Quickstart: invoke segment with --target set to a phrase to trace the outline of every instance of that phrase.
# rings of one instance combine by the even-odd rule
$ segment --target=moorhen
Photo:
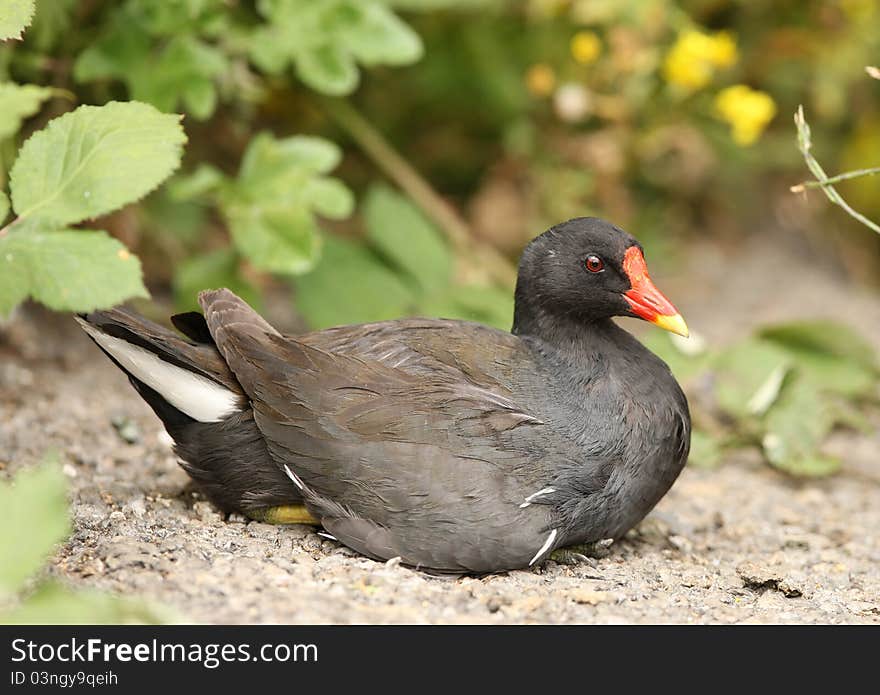
[[[561,547],[620,537],[644,517],[670,488],[685,464],[691,442],[688,402],[666,364],[611,320],[615,316],[637,316],[675,333],[688,335],[683,318],[649,279],[641,245],[628,233],[598,218],[578,218],[555,226],[529,243],[520,259],[512,333],[465,321],[415,318],[333,328],[292,337],[280,334],[242,300],[226,289],[201,292],[199,299],[204,315],[193,312],[171,318],[186,339],[127,310],[96,311],[80,318],[83,328],[128,377],[166,426],[183,466],[219,507],[265,521],[316,524],[328,535],[366,556],[436,572],[477,574],[533,566]]]

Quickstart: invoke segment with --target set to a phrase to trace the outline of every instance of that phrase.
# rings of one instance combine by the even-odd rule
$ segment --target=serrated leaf
[[[12,38],[21,38],[22,32],[30,23],[33,17],[35,8],[34,0],[4,0],[0,5],[0,40],[6,40]]]
[[[112,306],[132,297],[144,297],[149,296],[142,282],[140,262],[119,242],[101,231],[46,231],[14,232],[0,238],[0,315],[6,315],[27,295],[55,310],[83,312]]]
[[[820,447],[834,425],[834,412],[819,390],[809,380],[796,378],[787,383],[778,400],[769,411],[764,420],[765,432],[762,439],[762,444],[766,458],[773,466],[790,474],[800,476],[813,476],[830,474],[839,468],[840,463],[820,453]]]
[[[3,223],[8,215],[10,206],[8,196],[0,189],[0,227],[2,229]]]
[[[38,112],[44,102],[52,96],[53,88],[30,85],[20,85],[8,83],[0,83],[0,140],[6,139],[16,134],[19,130],[24,119],[28,118]]]
[[[198,293],[205,289],[226,287],[242,298],[259,311],[262,304],[260,291],[244,278],[239,271],[238,258],[232,249],[227,248],[195,256],[178,266],[175,271],[173,286],[176,304],[181,311],[198,310]]]
[[[65,478],[57,462],[47,462],[39,466],[20,471],[12,481],[0,482],[0,594],[12,595],[20,590],[27,579],[38,573],[53,552],[57,544],[63,541],[69,532]]]
[[[710,365],[715,377],[715,395],[719,406],[726,412],[734,417],[741,418],[750,416],[749,403],[754,399],[756,394],[776,370],[790,368],[791,359],[787,352],[772,343],[753,338],[748,338],[726,349],[714,357]]]
[[[47,127],[27,140],[21,149],[10,176],[13,207],[20,217],[33,217],[62,226],[102,215],[139,199],[154,189],[179,166],[186,137],[176,115],[161,114],[152,106],[135,102],[125,103],[111,102],[101,107],[83,106],[50,122]]]
[[[72,590],[57,582],[51,581],[42,584],[25,600],[9,612],[0,615],[0,623],[17,625],[48,624],[159,624],[175,619],[171,613],[141,602],[91,590]]]
[[[362,244],[327,236],[325,242],[321,262],[309,273],[296,279],[296,305],[311,326],[317,328],[395,318],[410,312],[416,303],[412,290],[405,284]]]
[[[435,293],[449,285],[452,273],[452,256],[444,240],[434,226],[428,222],[409,200],[385,186],[374,186],[369,190],[365,200],[364,211],[368,239],[375,249],[393,265],[406,274],[427,293]]]

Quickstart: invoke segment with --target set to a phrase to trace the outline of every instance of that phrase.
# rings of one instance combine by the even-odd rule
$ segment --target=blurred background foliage
[[[19,143],[51,118],[78,105],[140,99],[166,112],[183,112],[188,141],[182,171],[150,197],[98,221],[141,259],[148,288],[185,309],[194,307],[198,289],[226,285],[264,310],[267,297],[282,297],[301,316],[296,329],[417,314],[469,318],[509,329],[516,258],[527,241],[554,223],[579,215],[601,215],[638,234],[653,265],[672,264],[693,238],[726,241],[786,232],[839,263],[851,277],[877,284],[880,238],[828,204],[818,191],[796,198],[788,188],[810,177],[796,143],[791,116],[802,103],[813,128],[813,153],[830,174],[880,164],[880,86],[863,72],[880,57],[880,0],[36,0],[36,15],[22,40],[0,45],[0,189],[4,186]],[[810,324],[776,327],[721,352],[677,347],[666,339],[648,338],[684,381],[709,370],[728,375],[713,393],[717,414],[698,418],[694,458],[711,463],[728,445],[757,442],[770,462],[791,473],[822,474],[837,466],[816,453],[822,437],[839,422],[865,427],[850,405],[877,398],[876,353],[854,333],[829,342]],[[837,188],[853,206],[873,219],[880,217],[877,178],[842,181]],[[819,401],[824,405],[806,433],[797,415]]]
[[[107,219],[110,230],[140,256],[152,289],[173,288],[179,304],[191,307],[196,287],[226,283],[257,302],[267,289],[292,281],[306,323],[318,327],[342,320],[366,320],[408,313],[441,313],[509,325],[511,268],[522,245],[551,224],[577,215],[596,214],[613,220],[671,254],[688,237],[764,234],[776,227],[802,227],[808,244],[828,244],[828,226],[841,240],[840,259],[860,278],[876,277],[877,241],[835,210],[824,210],[834,225],[806,224],[807,206],[791,206],[788,186],[807,176],[793,141],[790,116],[802,102],[816,132],[815,154],[830,173],[880,163],[880,114],[875,85],[861,70],[880,56],[880,4],[875,0],[510,0],[55,0],[36,3],[36,15],[22,42],[6,42],[0,52],[1,79],[49,88],[24,107],[22,137],[75,104],[134,99],[184,114],[189,143],[183,173],[156,195]],[[868,216],[880,216],[875,182],[865,178],[840,184],[842,195]],[[11,166],[15,128],[0,126],[4,154],[0,175]]]

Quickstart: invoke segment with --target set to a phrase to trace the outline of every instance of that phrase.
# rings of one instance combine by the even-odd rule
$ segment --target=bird
[[[336,327],[295,335],[283,335],[229,289],[204,290],[198,297],[202,311],[173,315],[174,332],[122,307],[79,315],[81,327],[128,378],[166,427],[183,467],[218,508],[270,523],[306,523],[362,555],[438,574],[480,575],[539,566],[557,549],[619,538],[641,521],[674,484],[689,455],[691,425],[687,399],[667,365],[614,320],[616,316],[638,318],[687,337],[685,319],[651,281],[641,244],[628,233],[601,218],[580,217],[553,226],[526,245],[518,266],[512,329],[508,332],[465,320],[410,318]]]

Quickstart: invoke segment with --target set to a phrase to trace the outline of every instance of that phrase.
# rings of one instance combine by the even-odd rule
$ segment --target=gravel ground
[[[797,482],[775,473],[746,451],[714,470],[687,469],[657,509],[630,536],[584,564],[566,565],[550,561],[539,568],[483,578],[438,578],[361,558],[303,526],[279,527],[223,516],[195,490],[177,464],[158,421],[118,372],[75,328],[69,318],[24,311],[6,329],[6,347],[0,340],[0,466],[10,472],[39,460],[48,447],[59,450],[70,485],[75,532],[54,558],[50,571],[74,584],[145,597],[176,611],[186,621],[210,623],[552,623],[763,622],[880,623],[880,429],[872,436],[838,433],[829,446],[846,460],[844,471],[830,480]],[[831,271],[802,260],[790,249],[755,244],[740,249],[734,259],[710,248],[696,251],[682,273],[691,277],[690,286],[662,283],[679,302],[691,325],[712,339],[727,340],[756,322],[801,316],[831,316],[851,322],[880,345],[880,302],[876,295],[846,287]],[[786,268],[786,293],[778,293],[778,269]]]

